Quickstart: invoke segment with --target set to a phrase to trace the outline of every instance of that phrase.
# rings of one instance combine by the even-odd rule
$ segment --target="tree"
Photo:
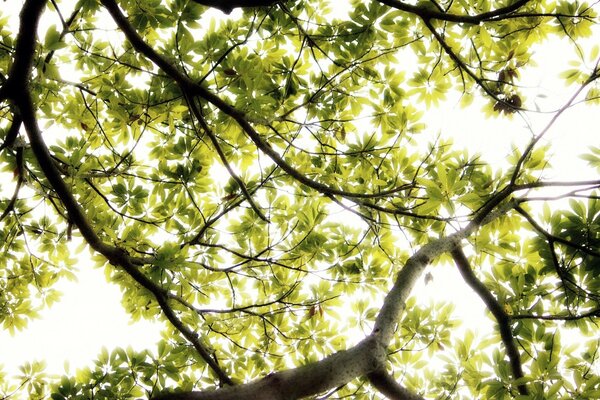
[[[159,319],[165,323],[165,339],[152,351],[117,350],[100,354],[94,367],[52,381],[31,364],[16,381],[3,377],[1,398],[89,398],[220,399],[375,398],[406,399],[441,398],[599,398],[597,322],[600,315],[600,180],[552,181],[545,135],[568,108],[598,100],[598,51],[582,44],[599,22],[595,7],[582,2],[512,1],[403,2],[396,0],[219,2],[102,0],[58,1],[24,0],[15,28],[4,19],[0,51],[1,161],[5,176],[2,187],[0,313],[3,328],[16,332],[59,296],[52,285],[76,274],[74,247],[89,250],[110,281],[122,286],[124,306],[133,318]],[[422,139],[422,116],[452,93],[460,93],[462,105],[480,113],[473,100],[485,98],[484,112],[493,119],[526,116],[534,106],[520,74],[534,63],[533,49],[552,36],[571,41],[578,63],[562,74],[575,95],[552,114],[551,122],[509,157],[510,169],[496,169],[443,135],[429,144]],[[497,335],[480,341],[471,331],[457,337],[449,303],[464,290],[475,291],[497,324]],[[435,277],[437,265],[453,263],[464,279],[464,287],[448,287],[448,304],[424,306],[413,289],[426,270]],[[591,168],[600,168],[600,149],[592,141],[585,157]],[[567,344],[560,338],[575,330],[580,340]],[[344,332],[352,327],[364,333],[360,339]]]

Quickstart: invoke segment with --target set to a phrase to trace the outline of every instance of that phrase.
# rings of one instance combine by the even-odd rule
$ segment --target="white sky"
[[[120,295],[118,287],[106,283],[102,269],[89,269],[91,263],[82,258],[79,267],[78,282],[67,282],[60,285],[64,295],[63,300],[44,312],[42,318],[31,322],[26,330],[12,337],[6,332],[0,330],[0,362],[8,372],[14,372],[23,362],[35,360],[47,360],[47,373],[62,374],[65,360],[69,360],[71,372],[92,362],[103,346],[108,348],[132,346],[137,349],[150,348],[159,340],[161,327],[147,322],[132,324],[120,305]],[[504,163],[513,143],[525,144],[531,136],[520,117],[485,120],[478,106],[474,104],[463,110],[457,108],[457,99],[451,99],[437,110],[427,112],[429,126],[427,132],[433,137],[441,130],[444,136],[452,136],[456,142],[482,154],[482,159],[494,164]],[[597,178],[597,174],[576,157],[585,150],[585,145],[594,142],[589,138],[598,137],[597,111],[591,111],[587,106],[579,106],[565,113],[548,137],[558,150],[554,160],[559,167],[553,178],[573,178],[573,172],[577,170],[576,179]],[[493,325],[488,318],[482,318],[485,314],[483,306],[479,299],[464,286],[463,297],[456,298],[455,288],[463,284],[453,268],[441,268],[434,271],[434,282],[414,289],[426,297],[445,299],[450,293],[457,302],[456,315],[468,325],[487,331]],[[548,97],[545,101],[559,107],[572,92],[573,88],[566,91],[557,73],[564,69],[569,59],[564,58],[563,43],[554,42],[540,51],[545,67],[524,80],[534,87],[539,86]],[[536,134],[542,128],[552,115],[530,115]]]
[[[79,266],[82,272],[78,274],[78,282],[62,282],[59,286],[64,295],[61,301],[42,313],[42,318],[30,322],[27,329],[11,337],[7,331],[0,331],[0,363],[4,364],[7,371],[15,371],[18,366],[27,361],[42,360],[47,361],[47,373],[63,373],[65,360],[69,360],[72,373],[76,368],[85,366],[94,360],[103,346],[109,349],[117,347],[126,347],[130,345],[136,349],[153,348],[159,337],[159,325],[143,321],[135,324],[129,324],[129,318],[120,304],[120,291],[116,285],[107,283],[101,269],[90,269],[92,262],[82,261]]]

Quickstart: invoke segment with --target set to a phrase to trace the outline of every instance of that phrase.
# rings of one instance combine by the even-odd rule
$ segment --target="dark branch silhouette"
[[[283,0],[235,0],[231,1],[223,0],[192,0],[195,2],[202,5],[218,9],[224,13],[229,14],[236,8],[261,7],[269,6],[273,5],[282,1]]]
[[[461,275],[465,281],[483,301],[498,323],[499,330],[502,341],[505,346],[507,355],[509,358],[512,371],[515,379],[524,377],[521,360],[515,339],[512,333],[510,316],[505,312],[502,306],[488,289],[475,275],[466,256],[461,248],[457,246],[450,252],[453,258]],[[520,394],[524,395],[528,394],[527,387],[523,384],[519,384],[518,389]]]

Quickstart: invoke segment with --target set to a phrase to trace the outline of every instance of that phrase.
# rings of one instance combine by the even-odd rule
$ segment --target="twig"
[[[510,184],[514,185],[519,175],[521,168],[525,161],[529,156],[535,146],[545,135],[555,123],[562,114],[566,111],[585,88],[597,78],[598,69],[597,64],[594,71],[590,76],[575,92],[561,108],[555,113],[547,124],[530,142],[517,162],[511,178]]]

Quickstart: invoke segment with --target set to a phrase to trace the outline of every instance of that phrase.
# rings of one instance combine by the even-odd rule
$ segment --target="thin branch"
[[[230,202],[227,206],[223,207],[222,211],[210,217],[204,224],[191,240],[181,245],[182,247],[186,245],[196,245],[200,243],[200,240],[207,230],[221,218],[228,213],[233,210],[237,208],[244,200],[243,196],[238,196],[240,197]],[[250,191],[250,195],[251,195],[266,184],[271,178],[274,173],[277,169],[276,165],[262,180],[259,184]]]
[[[0,146],[0,151],[6,148],[11,148],[15,142],[18,136],[19,131],[22,124],[22,120],[18,112],[13,111],[13,120],[10,126],[7,131],[6,135],[3,142]]]
[[[442,217],[435,215],[424,215],[404,210],[399,208],[395,209],[384,207],[370,202],[364,201],[357,201],[357,204],[361,205],[368,208],[385,213],[393,215],[399,215],[411,217],[417,219],[429,220],[436,221],[445,222],[449,222],[453,219],[449,217]],[[405,189],[412,189],[415,187],[411,184],[407,184]]]
[[[547,315],[525,314],[520,314],[512,315],[511,319],[515,320],[532,319],[540,320],[559,321],[571,321],[583,319],[596,317],[600,317],[600,308],[595,308],[587,312],[580,314],[558,315]]]
[[[66,21],[65,21],[55,0],[51,0],[52,3],[58,14],[62,24],[63,28],[59,35],[58,42],[62,41],[65,35],[70,32],[70,27],[81,10],[81,8],[74,9],[72,13]],[[43,69],[45,72],[46,67],[50,62],[55,54],[55,50],[51,50],[44,59],[43,65]]]
[[[9,202],[4,210],[0,216],[0,222],[13,210],[17,200],[19,192],[25,180],[24,178],[23,159],[23,148],[19,146],[16,150],[16,173],[18,177],[14,192]]]
[[[592,248],[587,247],[552,234],[546,230],[533,219],[530,214],[525,211],[522,207],[516,205],[515,210],[524,217],[533,228],[536,231],[541,235],[548,241],[562,244],[575,249],[591,256],[600,258],[600,253]]]
[[[511,185],[515,184],[518,178],[522,166],[533,150],[535,146],[545,135],[555,123],[558,119],[571,105],[586,87],[594,81],[598,72],[597,65],[595,70],[585,82],[581,84],[575,92],[569,99],[552,117],[548,123],[539,134],[536,135],[530,142],[516,164],[510,181]]]
[[[596,188],[600,187],[600,180],[587,180],[583,181],[540,181],[514,185],[515,190],[521,190],[537,188],[554,187],[563,187],[586,186],[590,186],[589,190],[590,189]]]
[[[398,0],[377,0],[381,3],[402,11],[405,11],[418,16],[423,19],[430,20],[438,20],[443,21],[477,25],[482,22],[494,20],[498,21],[503,19],[510,15],[531,1],[532,0],[519,0],[512,4],[492,11],[475,15],[464,15],[447,13],[440,10],[422,6],[423,5],[416,5],[408,4]]]
[[[477,76],[453,50],[444,39],[444,38],[435,28],[429,19],[425,18],[421,18],[424,24],[433,35],[445,52],[454,62],[460,70],[466,72],[485,93],[498,102],[501,103],[512,110],[519,108],[500,97],[484,83],[484,80]]]
[[[510,326],[511,321],[510,317],[486,286],[475,276],[468,260],[462,249],[457,245],[451,252],[453,258],[461,275],[465,281],[483,301],[498,323],[501,339],[505,346],[507,355],[510,361],[511,368],[515,379],[524,377],[521,360],[515,339]],[[518,389],[520,394],[527,395],[528,391],[524,384],[519,384]]]

